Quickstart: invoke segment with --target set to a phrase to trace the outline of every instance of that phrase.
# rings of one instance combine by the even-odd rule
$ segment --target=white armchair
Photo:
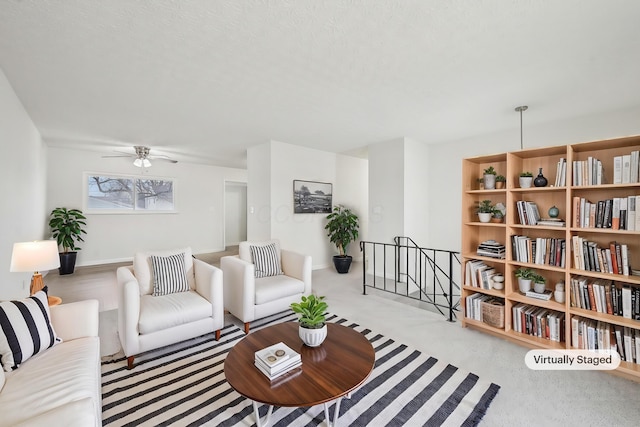
[[[221,257],[221,267],[223,272],[225,309],[244,323],[244,330],[248,335],[250,327],[250,322],[288,309],[291,303],[299,301],[302,295],[307,295],[311,293],[312,261],[311,256],[298,253],[280,248],[279,240],[273,240],[266,242],[240,242],[239,247],[239,255]]]
[[[223,289],[222,270],[192,257],[192,253],[190,248],[169,251],[136,253],[132,266],[118,268],[117,277],[119,292],[118,332],[124,353],[128,360],[128,368],[132,369],[135,355],[154,349],[209,333],[215,331],[216,340],[220,339],[220,331],[224,324]],[[186,277],[186,284],[182,272]]]

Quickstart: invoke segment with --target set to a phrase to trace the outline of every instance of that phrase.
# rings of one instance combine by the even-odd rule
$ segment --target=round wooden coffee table
[[[286,322],[255,331],[246,336],[232,348],[225,360],[224,370],[227,381],[237,392],[253,401],[254,411],[258,427],[268,424],[274,406],[291,407],[305,407],[323,404],[327,424],[331,424],[327,404],[335,400],[336,404],[333,420],[333,426],[337,423],[341,399],[345,396],[350,397],[350,393],[363,384],[373,370],[375,359],[374,349],[366,337],[351,328],[331,323],[327,323],[328,331],[327,337],[321,346],[313,348],[305,346],[298,335],[299,322]],[[302,359],[302,370],[271,381],[254,366],[255,352],[281,341],[300,354]],[[269,410],[264,420],[259,419],[258,402],[269,405]]]

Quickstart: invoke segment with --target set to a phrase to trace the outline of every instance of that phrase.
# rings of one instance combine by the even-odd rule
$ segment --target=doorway
[[[241,242],[247,240],[247,186],[246,182],[225,181],[225,231],[224,238],[225,247],[236,246]]]

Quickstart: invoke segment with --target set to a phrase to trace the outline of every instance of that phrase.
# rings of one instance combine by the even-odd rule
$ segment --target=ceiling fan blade
[[[166,156],[148,156],[147,158],[151,160],[167,161],[168,162],[174,163],[174,164],[179,162]]]
[[[104,155],[100,157],[105,158],[110,158],[127,157],[136,157],[135,155],[125,154],[121,154],[119,155]]]

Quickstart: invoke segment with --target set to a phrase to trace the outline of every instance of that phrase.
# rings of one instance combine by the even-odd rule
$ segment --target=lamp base
[[[43,278],[41,274],[37,272],[35,272],[32,277],[30,287],[30,295],[32,295],[39,291],[43,289],[45,285],[44,284]]]
[[[41,273],[35,272],[32,277],[30,287],[30,295],[33,295],[45,287],[43,278]],[[62,298],[55,296],[48,296],[48,306],[54,306],[62,303]]]

